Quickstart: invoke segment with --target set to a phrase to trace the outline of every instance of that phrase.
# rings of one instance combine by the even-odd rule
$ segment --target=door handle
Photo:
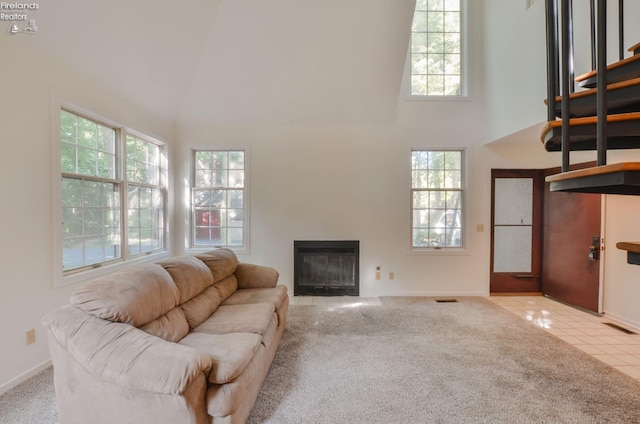
[[[589,247],[588,258],[591,261],[597,261],[599,258],[599,252],[600,240],[598,236],[593,236],[592,239],[592,243]]]

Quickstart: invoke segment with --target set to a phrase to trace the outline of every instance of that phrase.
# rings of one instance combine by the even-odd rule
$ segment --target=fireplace
[[[359,296],[359,241],[294,241],[294,295],[338,296],[342,295]]]

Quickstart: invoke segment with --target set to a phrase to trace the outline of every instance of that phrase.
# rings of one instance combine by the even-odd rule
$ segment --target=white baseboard
[[[52,365],[51,358],[26,372],[10,381],[0,386],[0,395],[2,395],[8,391],[14,388]]]
[[[392,297],[398,296],[415,297],[439,297],[443,296],[452,297],[475,297],[482,296],[484,297],[489,296],[489,293],[483,292],[446,292],[424,291],[396,292],[391,291],[389,292],[378,292],[377,297],[389,296]]]
[[[365,294],[361,293],[359,297],[380,297],[387,296],[394,297],[398,296],[413,297],[432,297],[447,296],[452,297],[456,296],[461,297],[485,297],[489,296],[489,292],[433,292],[412,291],[408,292],[378,292],[369,294]],[[292,292],[288,292],[289,298],[293,298],[294,294]]]
[[[628,326],[640,331],[640,322],[632,320],[616,314],[614,313],[606,312],[605,310],[604,316],[606,317],[627,325]]]

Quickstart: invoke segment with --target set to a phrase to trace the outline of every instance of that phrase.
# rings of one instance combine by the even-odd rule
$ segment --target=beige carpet
[[[250,418],[250,424],[361,423],[410,424],[505,423],[514,424],[539,423],[614,424],[640,423],[640,383],[537,328],[482,298],[460,298],[458,303],[437,303],[428,298],[382,298],[383,306],[329,307],[292,305],[289,311],[287,328],[273,364]],[[51,368],[0,397],[0,424],[55,424],[56,418]]]
[[[0,396],[0,424],[57,424],[57,415],[53,382],[53,368],[49,367],[18,386]]]
[[[633,379],[607,366],[482,298],[460,298],[458,303],[438,303],[428,298],[382,298],[383,306],[340,307],[290,306],[287,329],[281,346],[250,418],[250,423],[447,423],[640,423],[640,384]]]

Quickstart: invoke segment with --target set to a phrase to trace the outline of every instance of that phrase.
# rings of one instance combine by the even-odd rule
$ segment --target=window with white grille
[[[410,76],[411,96],[464,96],[463,83],[463,42],[462,31],[463,15],[462,10],[463,0],[417,0],[413,19],[411,45]]]
[[[412,172],[411,192],[412,196],[412,248],[440,248],[463,247],[464,177],[464,152],[460,150],[413,150],[411,154]]]
[[[222,247],[243,248],[247,245],[246,218],[245,179],[246,174],[245,163],[245,150],[193,150],[193,168],[191,194],[191,247]]]
[[[100,120],[62,107],[59,116],[61,216],[61,256],[63,273],[67,274],[95,268],[108,263],[128,260],[136,256],[165,249],[166,228],[165,221],[166,188],[164,184],[163,144],[144,137],[128,134],[126,128],[105,123]]]

